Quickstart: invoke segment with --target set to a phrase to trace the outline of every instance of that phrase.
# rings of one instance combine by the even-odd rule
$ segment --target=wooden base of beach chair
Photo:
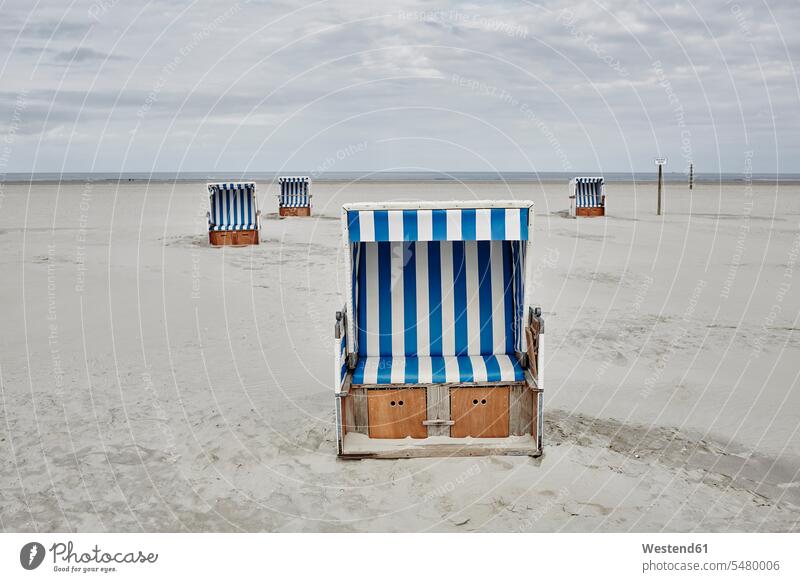
[[[340,456],[344,458],[395,458],[453,456],[512,455],[540,456],[542,443],[538,436],[541,392],[526,381],[507,384],[440,384],[369,386],[353,385],[341,399],[343,444]]]
[[[279,216],[286,217],[311,217],[311,207],[279,207]]]
[[[209,241],[212,246],[238,246],[255,245],[259,244],[259,234],[258,230],[242,230],[240,231],[209,231]]]
[[[600,217],[605,216],[605,207],[580,207],[575,209],[576,216],[591,217]]]
[[[475,439],[471,438],[451,438],[446,441],[430,439],[419,440],[409,439],[369,439],[357,434],[351,434],[344,437],[343,451],[339,458],[350,460],[377,459],[429,458],[436,457],[472,457],[501,455],[539,457],[542,453],[534,438],[529,436],[519,437]]]

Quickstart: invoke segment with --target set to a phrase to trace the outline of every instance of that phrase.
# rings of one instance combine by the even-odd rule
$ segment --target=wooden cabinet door
[[[210,237],[210,243],[215,246],[229,245],[233,244],[233,237],[234,233],[231,231],[210,231],[209,235]]]
[[[509,436],[509,387],[471,387],[469,388],[451,388],[451,420],[455,421],[451,428],[451,437],[467,437],[500,438]]]
[[[373,389],[367,390],[369,437],[374,438],[426,438],[428,434],[427,427],[422,423],[426,418],[426,392],[424,388],[391,390]]]
[[[245,245],[258,244],[258,232],[255,230],[245,230],[236,232],[235,245]]]

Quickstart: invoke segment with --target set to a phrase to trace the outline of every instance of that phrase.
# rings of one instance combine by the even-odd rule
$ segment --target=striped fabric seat
[[[310,181],[308,177],[279,177],[280,190],[279,199],[279,207],[293,208],[302,207],[309,207],[311,198],[310,191]]]
[[[216,231],[232,231],[251,230],[255,230],[258,228],[256,223],[249,223],[248,224],[218,225],[211,225],[209,230]]]
[[[434,383],[501,382],[518,382],[524,380],[524,371],[514,356],[504,355],[480,355],[474,356],[404,357],[368,357],[360,358],[353,375],[353,384],[389,384]]]
[[[259,229],[257,206],[255,190],[255,183],[247,182],[245,183],[228,183],[208,184],[210,206],[209,217],[209,231],[230,231],[255,230]]]
[[[574,179],[574,186],[575,206],[579,208],[589,208],[602,207],[604,202],[603,199],[603,177],[579,177]]]

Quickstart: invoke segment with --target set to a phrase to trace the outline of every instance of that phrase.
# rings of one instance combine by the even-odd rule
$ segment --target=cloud
[[[345,144],[371,137],[385,140],[349,163],[359,168],[424,163],[444,170],[472,169],[480,158],[508,170],[560,169],[565,154],[573,167],[602,171],[648,170],[655,151],[681,162],[687,138],[698,169],[742,171],[745,151],[752,150],[755,171],[800,171],[800,127],[796,63],[800,57],[800,14],[794,1],[769,1],[760,9],[702,0],[686,5],[652,5],[626,0],[572,2],[464,4],[445,0],[433,10],[413,0],[368,4],[350,0],[302,6],[287,2],[245,2],[223,6],[210,1],[149,4],[111,3],[92,21],[86,7],[45,1],[34,11],[29,3],[18,0],[4,6],[6,29],[23,32],[1,35],[0,42],[11,57],[1,79],[0,128],[11,117],[18,89],[26,88],[29,104],[21,118],[13,161],[23,172],[35,158],[80,162],[98,155],[113,171],[127,150],[129,169],[173,169],[186,157],[194,168],[256,157],[271,168],[290,159],[301,169],[312,167]],[[77,134],[94,137],[77,144],[64,137]],[[203,135],[202,148],[185,138],[191,135]],[[61,76],[41,62],[62,66]],[[41,150],[38,137],[50,136]]]
[[[73,39],[82,37],[90,30],[91,26],[88,22],[68,21],[61,21],[39,22],[33,21],[24,28],[23,32],[24,36],[42,39]]]
[[[25,39],[31,39],[51,41],[79,39],[86,35],[92,27],[88,22],[74,21],[47,20],[39,21],[12,17],[4,18],[4,23],[0,25],[0,34],[7,35],[19,36]]]
[[[57,52],[53,57],[53,61],[64,63],[83,63],[93,61],[105,61],[109,60],[114,61],[125,60],[125,57],[100,51],[87,47],[75,47],[71,49]]]

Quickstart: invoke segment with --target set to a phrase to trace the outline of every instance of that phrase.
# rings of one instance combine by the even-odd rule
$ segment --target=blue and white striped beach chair
[[[575,177],[570,182],[570,215],[574,217],[581,216],[605,216],[605,203],[604,180],[602,177]]]
[[[305,176],[279,177],[279,182],[280,192],[278,196],[279,216],[310,216],[311,212],[311,185],[310,178]]]
[[[208,218],[209,240],[212,245],[242,245],[259,243],[260,219],[260,212],[257,207],[256,184],[252,182],[241,182],[237,183],[211,183],[206,185],[209,195],[209,207]]]
[[[541,445],[542,378],[539,363],[543,323],[539,313],[527,308],[525,284],[533,216],[531,201],[344,205],[342,220],[349,272],[347,305],[337,316],[336,400],[338,417],[339,453],[345,456],[406,456],[410,445],[421,455],[457,454],[462,447],[472,455],[488,451],[539,454]],[[465,437],[485,437],[492,440],[473,449]],[[447,443],[430,446],[428,437],[451,437]],[[426,440],[415,443],[391,441],[409,436]],[[373,442],[365,450],[365,438]],[[512,446],[504,437],[514,437]]]

